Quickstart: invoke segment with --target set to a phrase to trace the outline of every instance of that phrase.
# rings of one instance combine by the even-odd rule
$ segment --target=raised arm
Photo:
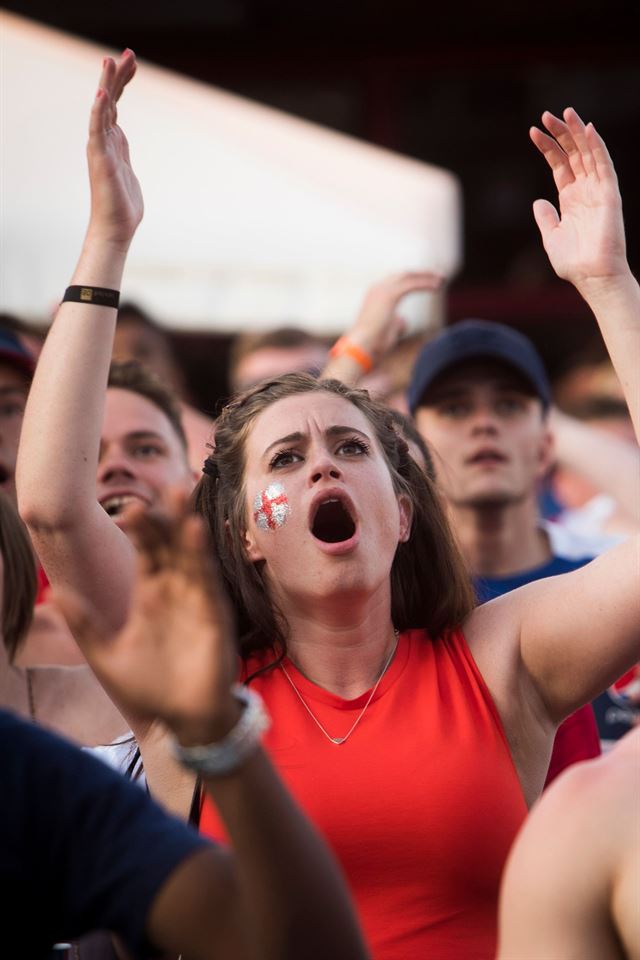
[[[339,339],[332,350],[330,358],[321,375],[323,379],[330,378],[337,379],[350,386],[356,386],[364,374],[373,369],[397,344],[405,329],[405,322],[397,312],[401,300],[411,293],[436,291],[442,286],[442,276],[423,271],[405,273],[393,275],[373,285],[367,292],[355,322],[345,335]]]
[[[19,509],[29,529],[37,551],[53,586],[71,585],[85,595],[113,626],[120,626],[126,615],[133,565],[133,551],[127,539],[96,501],[96,478],[106,390],[117,311],[114,306],[77,302],[62,302],[44,345],[32,385],[23,424],[17,471]],[[117,122],[116,104],[124,88],[136,72],[135,56],[127,49],[117,62],[106,57],[91,112],[87,154],[91,189],[91,218],[71,285],[120,290],[127,251],[144,211],[140,186],[130,166],[127,141]]]
[[[591,123],[586,126],[574,110],[568,107],[562,121],[546,111],[542,116],[548,134],[533,126],[530,137],[550,165],[558,192],[559,213],[547,200],[535,200],[533,210],[545,250],[557,275],[573,284],[594,313],[615,369],[623,388],[637,437],[640,433],[640,366],[637,361],[640,342],[640,290],[627,262],[621,200],[616,173],[606,145]]]
[[[564,122],[546,112],[542,118],[548,134],[534,127],[530,136],[551,167],[558,192],[559,214],[548,201],[536,200],[533,211],[549,258],[557,274],[573,283],[595,314],[619,378],[638,434],[640,421],[640,291],[626,260],[622,209],[615,171],[604,142],[590,123],[587,127],[572,109],[564,111]],[[640,658],[640,568],[637,538],[613,549],[574,573],[534,583],[504,598],[504,613],[515,612],[523,666],[535,683],[553,718],[559,720],[593,697]]]
[[[148,927],[152,941],[171,953],[197,957],[333,958],[361,960],[365,954],[343,880],[325,847],[285,789],[259,745],[256,729],[251,723],[239,749],[228,736],[244,712],[231,688],[237,669],[231,618],[200,517],[186,516],[177,502],[170,517],[159,517],[133,508],[130,528],[139,548],[138,572],[128,623],[117,635],[98,625],[101,618],[80,596],[60,595],[61,606],[94,669],[134,714],[161,719],[173,733],[177,744],[188,748],[204,744],[216,768],[202,773],[204,785],[224,819],[232,847],[231,873],[213,853],[193,858],[170,879],[151,910]],[[229,744],[221,756],[220,742]]]

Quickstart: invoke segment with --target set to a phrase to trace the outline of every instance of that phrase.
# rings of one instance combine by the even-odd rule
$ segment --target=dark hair
[[[170,422],[186,452],[188,448],[187,440],[182,422],[179,404],[174,393],[168,389],[154,373],[136,361],[112,362],[109,373],[108,387],[124,389],[140,395],[147,399],[162,411]]]
[[[164,339],[168,339],[170,334],[147,312],[134,301],[125,301],[120,303],[117,316],[117,325],[125,325],[131,323],[137,324],[156,333]]]
[[[31,625],[37,590],[37,579],[35,558],[26,529],[13,506],[4,494],[0,493],[0,554],[3,562],[2,607],[0,614],[0,621],[3,640],[11,662]]]
[[[372,400],[366,390],[351,389],[336,380],[319,381],[307,374],[289,374],[260,384],[235,398],[224,408],[216,424],[215,447],[210,471],[203,476],[194,493],[194,507],[208,523],[219,558],[223,575],[235,609],[241,652],[245,656],[256,650],[271,648],[278,653],[285,651],[288,626],[284,616],[269,597],[258,566],[247,558],[243,538],[246,527],[245,446],[252,423],[260,413],[274,402],[296,394],[314,392],[337,395],[354,404],[372,424],[385,456],[395,491],[408,497],[413,510],[412,530],[408,541],[398,545],[391,571],[392,620],[397,629],[425,628],[434,636],[460,623],[475,605],[468,572],[450,529],[435,485],[410,455],[406,442],[395,429],[389,409]]]
[[[415,425],[414,421],[407,415],[395,409],[389,409],[389,413],[393,423],[399,433],[406,441],[411,442],[419,449],[424,461],[424,468],[430,480],[435,482],[435,467],[431,453],[424,438]]]

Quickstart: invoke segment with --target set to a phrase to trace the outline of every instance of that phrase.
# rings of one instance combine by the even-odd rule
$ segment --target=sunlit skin
[[[28,391],[28,382],[26,376],[10,364],[0,361],[0,490],[16,504],[15,470],[19,439]]]
[[[146,398],[129,390],[114,387],[107,391],[97,476],[97,497],[102,504],[111,496],[134,497],[148,507],[157,504],[168,487],[180,487],[188,492],[194,485],[195,477],[188,465],[184,448],[172,425],[162,410]],[[122,518],[116,514],[113,518],[118,525],[122,525]]]
[[[366,416],[342,397],[317,392],[292,396],[275,402],[258,416],[248,437],[246,447],[247,554],[252,562],[263,563],[270,589],[287,616],[343,621],[346,607],[350,612],[349,620],[357,619],[360,606],[385,610],[388,619],[390,590],[389,573],[398,543],[410,534],[410,512],[407,503],[395,494],[387,462]],[[343,493],[350,499],[357,533],[347,544],[326,544],[315,538],[310,528],[312,507],[320,492]],[[260,529],[253,518],[254,495],[276,482],[283,485],[291,507],[287,522],[276,530]]]
[[[544,417],[540,400],[524,392],[521,380],[505,366],[482,361],[459,365],[445,372],[430,388],[415,417],[418,429],[436,453],[438,481],[449,502],[455,507],[477,509],[506,506],[535,498],[536,486],[549,468],[551,453],[551,436]]]

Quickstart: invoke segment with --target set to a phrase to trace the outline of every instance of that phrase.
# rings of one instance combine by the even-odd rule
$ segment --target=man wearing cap
[[[552,440],[547,417],[550,401],[550,390],[544,366],[532,343],[524,335],[504,325],[469,319],[445,329],[423,348],[414,368],[407,399],[419,430],[434,453],[438,483],[446,498],[461,547],[475,575],[478,597],[482,603],[532,581],[573,570],[588,562],[589,556],[571,559],[554,555],[547,534],[539,523],[538,488],[552,461]],[[589,705],[570,717],[559,729],[546,783],[571,763],[600,754],[600,747],[592,709]]]

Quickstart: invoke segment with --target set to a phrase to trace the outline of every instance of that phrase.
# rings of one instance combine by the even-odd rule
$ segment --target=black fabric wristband
[[[69,286],[65,292],[62,302],[69,301],[108,307],[118,308],[120,292],[106,288],[86,286]]]

